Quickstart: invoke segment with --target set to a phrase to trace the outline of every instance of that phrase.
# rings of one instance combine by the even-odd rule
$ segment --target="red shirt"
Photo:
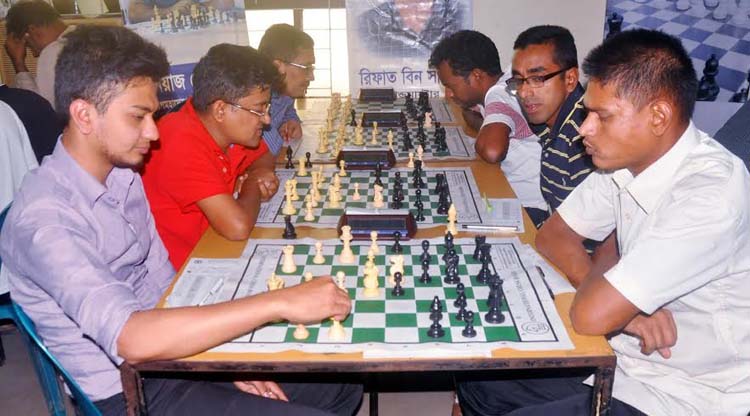
[[[142,174],[144,186],[157,229],[169,253],[170,261],[178,271],[209,225],[207,218],[197,205],[198,201],[215,195],[224,194],[232,195],[237,178],[256,160],[269,150],[262,140],[258,148],[252,149],[239,145],[232,145],[225,154],[201,122],[193,106],[191,97],[179,111],[167,114],[157,124],[161,139],[152,148],[150,156]]]

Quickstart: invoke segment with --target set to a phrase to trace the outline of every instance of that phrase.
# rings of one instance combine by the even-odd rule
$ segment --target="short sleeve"
[[[193,204],[201,200],[215,195],[231,193],[216,163],[212,162],[211,158],[218,157],[212,152],[202,147],[185,144],[181,145],[179,140],[170,140],[170,148],[162,149],[162,158],[157,180],[161,190],[175,200],[183,212],[187,212]]]
[[[571,192],[558,208],[557,211],[564,221],[570,227],[578,234],[586,238],[601,241],[609,235],[616,226],[613,196],[614,196],[613,187],[615,187],[610,174],[596,171],[586,177],[584,181]]]

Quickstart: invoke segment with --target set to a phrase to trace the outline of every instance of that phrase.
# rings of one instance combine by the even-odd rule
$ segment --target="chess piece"
[[[306,273],[305,271],[303,278],[305,282],[308,282],[313,280],[313,275],[311,271],[307,271]]]
[[[479,260],[480,250],[481,246],[486,243],[486,236],[482,235],[477,235],[479,236],[475,236],[475,248],[472,257],[473,259],[478,261]]]
[[[371,240],[370,250],[372,250],[373,254],[379,254],[380,250],[378,244],[377,245],[378,232],[374,230],[370,232],[370,236]]]
[[[340,160],[339,163],[339,167],[340,169],[338,175],[340,177],[346,177],[347,175],[347,171],[346,173],[345,166],[346,162],[344,160]]]
[[[474,318],[474,312],[469,310],[465,312],[464,316],[465,320],[465,327],[462,331],[462,335],[467,338],[473,338],[478,334],[474,328],[473,324]]]
[[[611,37],[621,32],[621,29],[623,21],[623,16],[615,12],[614,11],[608,20],[607,18],[608,32],[606,38]]]
[[[370,145],[374,146],[378,145],[378,141],[377,139],[378,135],[378,131],[377,128],[374,128],[371,133],[371,138]],[[378,123],[374,122],[373,124],[375,125]]]
[[[297,235],[294,227],[291,221],[291,216],[289,215],[285,215],[284,219],[285,223],[285,227],[282,236],[285,239],[296,239]]]
[[[342,325],[338,320],[331,318],[332,324],[328,332],[328,339],[334,341],[340,341],[346,338],[346,334],[345,330]]]
[[[297,268],[293,258],[294,246],[292,245],[285,245],[282,250],[283,254],[282,267],[282,272],[288,274],[296,272]]]
[[[391,251],[398,254],[403,252],[403,249],[400,243],[401,234],[398,230],[393,233],[394,243],[392,247],[391,246]]]
[[[307,169],[311,169],[313,167],[310,158],[311,158],[311,154],[310,152],[306,152],[305,155],[306,160],[305,161],[305,166]]]
[[[374,191],[373,202],[373,207],[376,208],[381,208],[385,205],[384,202],[383,191],[383,187],[379,185],[376,183],[373,187]]]
[[[292,201],[296,201],[300,199],[299,195],[297,191],[297,183],[298,183],[296,179],[290,179],[291,185],[292,183],[291,190],[292,194],[291,197]]]
[[[379,297],[380,293],[379,289],[378,272],[377,266],[373,266],[365,269],[364,288],[365,286],[364,293],[365,297],[372,298]]]
[[[343,247],[341,253],[339,257],[339,261],[343,264],[353,264],[355,261],[355,257],[350,245],[350,243],[353,238],[351,231],[351,226],[347,225],[341,226],[341,234],[340,238],[343,243]]]
[[[354,183],[354,192],[352,196],[352,200],[355,201],[359,201],[361,198],[361,196],[359,192],[359,183]]]
[[[375,121],[372,122],[373,132],[373,136],[377,136],[378,132],[379,134],[378,127],[378,123]]]
[[[309,193],[305,199],[305,208],[306,214],[305,212],[304,220],[310,222],[315,220],[315,217],[313,213],[313,206],[312,197]]]
[[[389,256],[389,261],[391,264],[389,276],[389,282],[391,285],[395,285],[395,274],[400,272],[403,277],[404,271],[404,256],[400,254],[392,256]]]
[[[304,156],[299,158],[299,163],[298,167],[297,176],[304,177],[308,175],[305,165],[305,160]]]
[[[396,272],[394,275],[394,286],[391,292],[392,295],[398,297],[403,296],[405,292],[401,285],[401,284],[403,277],[401,272]]]
[[[289,180],[287,180],[284,185],[285,189],[285,197],[286,199],[284,207],[282,211],[283,215],[295,215],[297,212],[296,208],[294,208],[292,200],[292,182]]]
[[[685,11],[689,9],[690,9],[690,0],[677,0],[675,4],[675,8],[679,11]]]
[[[422,272],[419,281],[424,284],[427,284],[431,283],[432,279],[430,275],[429,274],[429,266],[430,262],[429,258],[424,258],[421,260]]]
[[[408,154],[408,160],[407,167],[413,169],[414,167],[414,153],[410,151]]]
[[[315,244],[316,253],[313,259],[313,263],[318,265],[326,263],[325,262],[325,258],[322,253],[322,242],[318,241]]]
[[[288,169],[292,169],[294,168],[293,159],[293,153],[291,147],[287,147],[286,152],[286,161],[285,168]]]
[[[280,290],[278,289],[283,289],[285,285],[285,281],[279,277],[274,273],[272,273],[270,277],[267,280],[267,287],[269,291]]]
[[[719,62],[714,53],[712,54],[705,64],[703,71],[703,76],[699,82],[697,97],[697,100],[702,101],[715,101],[720,89],[716,79],[719,69]]]
[[[457,234],[458,231],[456,225],[457,216],[457,212],[454,204],[451,204],[448,210],[448,222],[445,233]]]
[[[424,128],[431,128],[432,126],[432,112],[425,112],[424,116],[425,118],[424,124]]]
[[[394,151],[393,144],[394,135],[392,129],[389,129],[387,135],[387,140],[388,146],[391,151]]]
[[[346,277],[344,272],[339,270],[336,274],[336,283],[339,288],[343,290],[346,290]]]
[[[337,189],[336,188],[332,186],[333,187],[329,187],[328,193],[329,199],[329,208],[335,209],[340,208],[339,198]]]
[[[309,336],[309,332],[306,327],[302,324],[298,324],[296,327],[295,331],[293,333],[293,337],[297,340],[304,340],[308,338]]]

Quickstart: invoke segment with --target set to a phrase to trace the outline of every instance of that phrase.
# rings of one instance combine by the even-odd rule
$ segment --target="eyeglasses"
[[[264,106],[265,110],[266,111],[259,111],[244,107],[238,104],[229,102],[226,102],[226,104],[235,108],[243,110],[253,114],[259,117],[260,118],[264,118],[267,114],[268,116],[268,109],[270,105],[271,104],[267,104]]]
[[[309,73],[313,73],[315,69],[315,65],[313,64],[305,65],[297,63],[291,62],[286,62],[286,64],[302,69]]]
[[[515,95],[523,84],[526,83],[532,88],[539,88],[543,86],[546,81],[572,68],[573,67],[569,67],[544,75],[533,75],[525,78],[513,77],[507,80],[506,83],[509,92]]]

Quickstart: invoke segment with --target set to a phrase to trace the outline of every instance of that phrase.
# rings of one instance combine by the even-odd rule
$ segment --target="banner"
[[[346,0],[347,16],[350,81],[350,91],[355,97],[361,88],[393,88],[402,95],[410,91],[428,90],[434,96],[439,96],[439,83],[435,69],[428,68],[428,60],[432,50],[442,38],[459,30],[471,28],[471,0]]]
[[[243,0],[120,0],[125,25],[143,37],[163,47],[167,53],[171,66],[169,75],[160,82],[158,92],[161,108],[169,109],[192,95],[192,72],[199,59],[213,46],[220,43],[229,43],[241,45],[249,45]]]

